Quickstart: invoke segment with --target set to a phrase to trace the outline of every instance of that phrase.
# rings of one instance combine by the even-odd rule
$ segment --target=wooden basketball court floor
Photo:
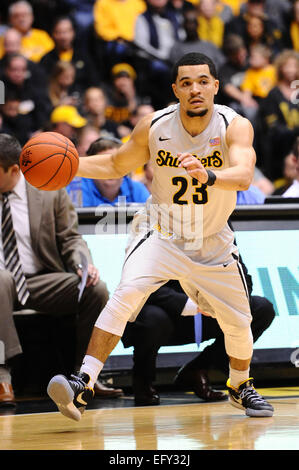
[[[204,403],[191,393],[161,393],[161,406],[134,407],[133,396],[128,396],[112,400],[94,399],[90,408],[86,410],[80,422],[71,421],[58,413],[54,404],[46,398],[35,400],[20,400],[16,409],[0,409],[0,450],[62,450],[66,451],[81,450],[131,451],[154,450],[176,451],[213,450],[299,450],[299,387],[258,389],[258,391],[270,401],[276,410],[272,418],[249,418],[240,410],[231,406],[228,402]]]

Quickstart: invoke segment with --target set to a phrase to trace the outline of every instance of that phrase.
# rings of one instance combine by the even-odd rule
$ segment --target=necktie
[[[23,305],[25,304],[29,296],[26,279],[23,272],[19,256],[14,228],[11,213],[10,205],[8,197],[11,192],[3,193],[2,218],[1,229],[2,227],[2,237],[4,261],[6,269],[10,271],[14,278],[19,302]]]
[[[198,314],[194,316],[194,324],[195,336],[195,340],[198,346],[201,344],[202,338],[202,317],[201,313],[198,313]]]

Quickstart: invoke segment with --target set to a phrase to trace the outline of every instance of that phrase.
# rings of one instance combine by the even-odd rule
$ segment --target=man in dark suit
[[[92,259],[87,245],[77,230],[78,221],[76,213],[65,190],[47,192],[38,190],[27,183],[19,169],[19,158],[21,147],[17,139],[7,134],[0,134],[0,216],[1,226],[0,249],[0,297],[1,301],[0,320],[0,340],[5,352],[5,364],[0,366],[0,405],[14,404],[14,394],[11,383],[11,377],[8,367],[12,358],[21,353],[22,349],[13,319],[13,311],[24,309],[32,309],[49,314],[76,315],[76,351],[75,366],[80,366],[95,321],[108,299],[108,291],[105,283],[99,279],[98,269],[92,264]],[[87,265],[88,275],[86,284],[80,302],[78,298],[78,289],[83,268],[82,263]],[[106,394],[99,383],[98,394],[102,396]],[[113,388],[110,395],[115,395]]]
[[[136,406],[157,405],[161,402],[159,395],[153,386],[156,374],[156,360],[160,346],[182,345],[215,339],[214,343],[208,346],[180,369],[174,379],[174,385],[180,389],[193,391],[200,398],[205,401],[221,401],[227,399],[227,394],[212,388],[209,382],[208,371],[213,368],[228,374],[229,364],[224,345],[224,336],[216,320],[209,316],[198,314],[197,306],[185,295],[178,281],[170,281],[150,296],[134,323],[127,324],[122,340],[125,347],[134,346],[133,359],[133,388]],[[269,326],[276,315],[272,305],[266,298],[258,296],[252,296],[252,281],[243,262],[242,264],[250,297],[250,303],[252,318],[251,328],[255,342]]]

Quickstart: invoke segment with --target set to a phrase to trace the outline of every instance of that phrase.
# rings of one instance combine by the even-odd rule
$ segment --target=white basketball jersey
[[[194,138],[184,129],[180,117],[180,104],[175,104],[156,112],[152,121],[149,134],[150,161],[153,167],[152,197],[148,207],[158,218],[160,230],[174,235],[174,238],[180,238],[191,239],[196,237],[205,238],[218,232],[224,227],[236,204],[236,191],[228,191],[199,183],[196,179],[189,176],[184,168],[178,166],[177,154],[187,152],[199,159],[205,168],[220,171],[229,167],[228,148],[226,142],[226,130],[228,125],[238,114],[230,108],[220,105],[214,105],[214,110],[210,121],[206,129]]]

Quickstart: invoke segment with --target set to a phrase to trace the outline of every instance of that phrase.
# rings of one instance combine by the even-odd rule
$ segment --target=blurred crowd
[[[197,51],[206,54],[215,62],[220,80],[220,90],[216,98],[218,104],[228,105],[250,120],[255,130],[255,148],[258,157],[255,178],[248,194],[238,194],[238,204],[263,203],[267,196],[284,194],[299,178],[298,140],[299,128],[299,0],[58,0],[42,0],[18,1],[2,0],[0,7],[0,78],[4,84],[5,98],[0,105],[0,132],[16,136],[22,145],[35,133],[50,130],[58,132],[73,140],[81,156],[86,155],[92,143],[100,138],[106,139],[105,149],[114,147],[125,141],[140,118],[175,101],[171,88],[171,72],[173,64],[185,53]],[[119,182],[111,181],[105,189],[92,181],[102,198],[84,200],[76,194],[83,190],[76,179],[68,190],[75,205],[116,204],[118,195],[132,195],[130,202],[144,202],[150,192],[152,172],[148,164]]]

